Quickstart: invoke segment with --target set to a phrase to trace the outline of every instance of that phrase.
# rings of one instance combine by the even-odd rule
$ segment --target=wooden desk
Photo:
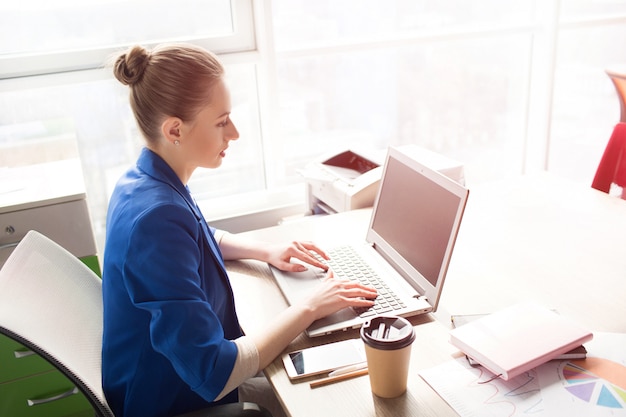
[[[291,384],[279,358],[265,371],[287,410],[294,417],[315,415],[326,416],[453,416],[457,414],[418,375],[419,371],[439,364],[460,354],[449,342],[450,314],[488,313],[527,298],[532,299],[575,319],[593,331],[626,332],[626,202],[593,189],[545,174],[472,187],[438,311],[412,320],[418,337],[413,346],[407,394],[395,399],[383,399],[372,396],[367,375],[312,390],[307,382]],[[266,264],[250,261],[228,262],[243,330],[261,327],[287,305],[274,283]],[[340,242],[346,236],[363,237],[371,213],[367,209],[324,217],[307,218],[279,226],[246,233],[252,237],[275,241],[297,239],[311,239],[324,245]],[[289,350],[358,336],[357,330],[312,340],[302,334],[289,346]]]

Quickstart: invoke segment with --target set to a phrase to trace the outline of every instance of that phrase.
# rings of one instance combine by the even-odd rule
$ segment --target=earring
[[[179,146],[180,145],[180,141],[178,140],[174,140],[174,144],[175,146]]]

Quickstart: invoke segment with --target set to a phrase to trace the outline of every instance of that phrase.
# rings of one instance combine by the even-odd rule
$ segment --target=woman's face
[[[223,81],[219,80],[213,86],[211,90],[211,102],[200,111],[192,121],[185,123],[184,140],[184,146],[189,162],[196,167],[215,168],[220,166],[224,157],[230,141],[239,139],[239,133],[230,119],[231,105],[229,92]]]

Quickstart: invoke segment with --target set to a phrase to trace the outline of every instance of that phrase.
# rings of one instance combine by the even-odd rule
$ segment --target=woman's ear
[[[182,134],[181,130],[183,125],[182,120],[176,117],[167,117],[163,122],[161,128],[162,134],[166,141],[173,145],[177,146],[182,143]]]

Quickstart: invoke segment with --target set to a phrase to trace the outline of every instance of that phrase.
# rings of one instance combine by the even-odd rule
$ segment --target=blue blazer
[[[233,294],[218,246],[213,237],[214,229],[209,228],[188,190],[164,160],[148,149],[143,149],[135,167],[129,170],[118,182],[109,203],[103,274],[104,323],[102,361],[103,389],[116,417],[133,416],[169,416],[208,406],[223,389],[232,371],[238,351],[232,340],[242,335],[235,310]],[[235,390],[219,403],[238,401]]]

